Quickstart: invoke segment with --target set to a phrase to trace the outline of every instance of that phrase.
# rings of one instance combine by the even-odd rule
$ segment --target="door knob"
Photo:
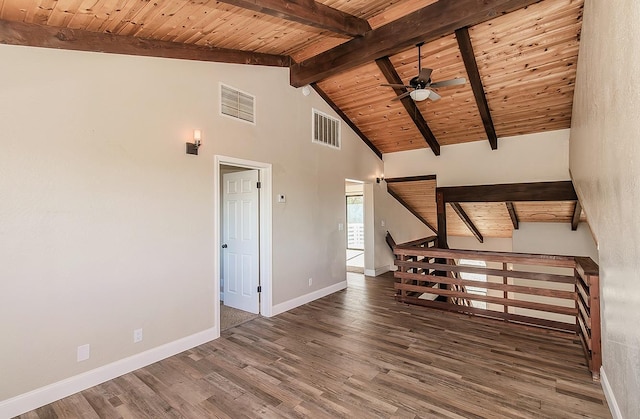
[[[222,248],[227,248],[228,247],[227,244],[222,244]]]

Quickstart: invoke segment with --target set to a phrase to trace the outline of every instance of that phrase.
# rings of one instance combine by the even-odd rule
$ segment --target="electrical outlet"
[[[141,328],[137,329],[135,329],[133,333],[133,339],[134,343],[137,343],[142,341],[143,339],[143,329]]]
[[[308,280],[309,287],[313,286],[312,285],[313,280],[314,279],[310,278]]]
[[[77,362],[78,362],[84,361],[90,358],[90,344],[86,344],[77,347]]]

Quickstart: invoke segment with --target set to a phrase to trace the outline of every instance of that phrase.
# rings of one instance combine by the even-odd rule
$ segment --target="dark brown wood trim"
[[[354,123],[350,119],[329,97],[316,83],[310,84],[313,88],[322,98],[343,120],[361,139],[378,157],[378,158],[382,159],[382,153]]]
[[[437,224],[438,248],[444,249],[448,249],[447,235],[446,216],[446,202],[443,193],[436,188],[436,197],[437,219]]]
[[[573,276],[554,274],[539,272],[515,271],[510,271],[505,268],[506,262],[503,262],[503,270],[498,269],[458,265],[410,261],[396,263],[396,265],[408,268],[415,267],[420,269],[443,270],[455,272],[462,272],[475,273],[512,278],[526,279],[545,282],[553,282],[569,284],[575,284],[576,280]],[[405,246],[405,244],[395,245],[397,246]]]
[[[559,181],[553,182],[519,183],[453,187],[440,187],[436,190],[443,194],[444,202],[490,202],[545,201],[576,201],[577,197],[571,181]]]
[[[82,51],[84,51],[167,58],[229,63],[287,67],[291,65],[290,57],[286,56],[210,47],[140,38],[129,36],[122,36],[105,33],[99,33],[76,29],[60,28],[25,23],[0,20],[0,44],[6,44]]]
[[[544,266],[564,267],[572,269],[576,267],[576,258],[571,256],[506,252],[451,249],[435,248],[424,248],[408,247],[397,245],[395,253],[398,255],[428,257],[426,258],[461,259],[459,258],[481,260],[489,262],[503,262],[526,265],[530,264]]]
[[[423,175],[419,176],[411,176],[405,177],[389,178],[385,178],[385,182],[390,183],[410,182],[417,181],[425,181],[436,180],[436,175]]]
[[[519,230],[519,222],[517,214],[513,202],[505,202],[506,206],[513,225],[513,228],[517,230],[518,228]]]
[[[473,222],[467,214],[459,203],[449,203],[459,217],[480,243],[483,243],[483,237]]]
[[[412,120],[433,152],[436,156],[440,155],[440,145],[424,119],[420,111],[413,100],[408,96],[406,96],[400,100],[408,115]],[[376,60],[376,63],[389,84],[403,84],[402,80],[393,66],[389,58],[385,57]],[[406,88],[393,88],[397,95],[400,95],[406,92]]]
[[[532,317],[482,309],[436,301],[425,300],[414,297],[399,297],[400,301],[417,305],[443,310],[475,315],[479,317],[502,319],[506,321],[538,326],[570,332],[577,333],[577,325],[549,320],[539,319]]]
[[[298,0],[294,1],[276,0],[219,0],[222,2],[268,15],[292,21],[352,37],[360,36],[372,29],[367,21],[312,0]]]
[[[455,1],[439,1],[366,33],[361,36],[292,66],[290,77],[291,85],[298,87],[313,83],[380,58],[389,56],[411,47],[420,42],[429,42],[452,33],[457,29],[478,24],[496,17],[541,1],[539,0],[484,0],[480,3],[476,0],[459,0]]]
[[[572,218],[572,222],[571,225],[572,231],[576,231],[578,227],[580,220],[582,209],[581,205],[578,199],[577,201],[576,199]]]
[[[387,185],[387,192],[394,198],[402,205],[412,214],[417,218],[430,229],[437,234],[437,230],[421,215],[416,211],[402,198],[396,193]]]
[[[575,300],[576,296],[574,291],[568,291],[551,289],[547,288],[505,284],[496,282],[467,280],[459,278],[444,277],[435,279],[421,273],[397,272],[393,275],[397,278],[408,279],[414,281],[431,281],[448,284],[475,287],[485,289],[497,290],[514,293],[550,297],[568,300]],[[412,267],[413,263],[406,263],[404,267]],[[438,266],[443,264],[434,264]],[[505,296],[501,298],[506,300]],[[465,272],[464,268],[462,271]]]
[[[515,300],[511,299],[505,300],[500,297],[483,296],[464,292],[456,291],[440,288],[433,288],[410,284],[395,283],[393,287],[397,290],[402,290],[423,293],[429,293],[447,297],[462,298],[471,300],[482,301],[493,304],[502,305],[507,305],[511,307],[516,307],[572,316],[578,316],[578,309],[574,307],[568,307],[551,304],[520,300]],[[440,282],[440,278],[434,278],[434,282]],[[441,281],[444,283],[444,279]]]
[[[484,89],[478,68],[475,55],[467,26],[455,31],[457,41],[475,99],[491,148],[494,150],[498,148],[498,141]]]

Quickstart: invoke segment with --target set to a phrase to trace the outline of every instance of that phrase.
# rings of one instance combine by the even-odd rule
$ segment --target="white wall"
[[[450,186],[549,181],[569,180],[568,161],[568,147],[569,129],[499,139],[498,150],[491,150],[488,142],[484,141],[459,144],[442,147],[440,156],[435,156],[430,149],[423,149],[385,154],[384,159],[385,178],[436,174],[438,187]]]
[[[534,253],[589,257],[598,263],[598,252],[587,223],[579,223],[577,231],[572,231],[570,223],[519,223],[519,229],[513,231],[513,252],[526,253]]]
[[[273,164],[273,194],[286,193],[287,203],[273,205],[273,304],[280,304],[345,281],[345,233],[338,230],[338,223],[345,223],[344,178],[373,181],[382,170],[382,162],[343,124],[343,149],[339,151],[310,143],[311,106],[333,115],[332,110],[314,93],[307,97],[289,86],[288,69],[283,69],[51,50],[1,45],[0,50],[0,119],[2,152],[0,156],[0,331],[0,400],[8,398],[215,327],[214,310],[214,207],[214,154]],[[252,125],[218,115],[218,81],[257,95],[257,125]],[[199,156],[185,155],[185,144],[196,127],[204,133]],[[91,343],[91,359],[76,363],[76,346]],[[132,344],[132,330],[144,327],[144,342]]]
[[[637,28],[640,21],[640,3],[635,0],[619,0],[613,5],[608,2],[586,0],[580,47],[570,142],[570,167],[574,182],[599,246],[603,325],[603,367],[605,374],[604,387],[610,389],[610,403],[620,418],[640,418],[640,299],[640,120],[638,116],[640,112],[640,39]]]
[[[374,231],[375,270],[378,275],[383,272],[387,271],[394,266],[394,256],[385,239],[388,230],[398,244],[434,235],[436,235],[387,192],[387,186],[385,182],[371,184],[374,201],[374,207],[375,211],[373,223]],[[364,266],[367,270],[372,268]],[[367,273],[371,275],[372,271]]]

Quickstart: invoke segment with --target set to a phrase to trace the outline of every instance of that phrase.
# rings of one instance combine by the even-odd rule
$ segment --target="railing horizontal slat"
[[[466,266],[464,265],[454,265],[435,263],[407,261],[396,261],[396,266],[409,268],[413,267],[425,269],[433,269],[437,270],[458,272],[477,273],[496,276],[513,278],[528,279],[532,280],[572,284],[576,281],[573,276],[535,272],[517,271]]]
[[[457,305],[444,302],[425,300],[413,297],[400,298],[400,301],[407,303],[456,312],[475,315],[483,317],[505,320],[525,324],[538,326],[571,332],[576,332],[578,327],[574,324],[543,319],[510,313],[506,313],[466,306]]]
[[[418,286],[416,285],[395,283],[395,289],[400,290],[440,295],[448,297],[454,297],[486,302],[494,304],[503,305],[541,311],[572,316],[577,316],[578,309],[574,307],[566,307],[549,304],[526,301],[510,299],[506,299],[499,297],[492,297],[462,292],[453,291],[436,288]]]
[[[397,255],[418,256],[423,256],[433,258],[473,259],[486,261],[536,265],[573,268],[576,266],[575,258],[568,256],[500,252],[445,249],[435,248],[419,248],[398,245],[393,252]]]
[[[486,289],[491,289],[517,293],[542,296],[556,298],[571,300],[576,300],[577,297],[575,291],[569,291],[549,289],[507,284],[486,281],[480,281],[468,280],[419,274],[404,272],[395,272],[395,277],[417,281],[424,281],[437,282],[447,284],[461,285]]]

